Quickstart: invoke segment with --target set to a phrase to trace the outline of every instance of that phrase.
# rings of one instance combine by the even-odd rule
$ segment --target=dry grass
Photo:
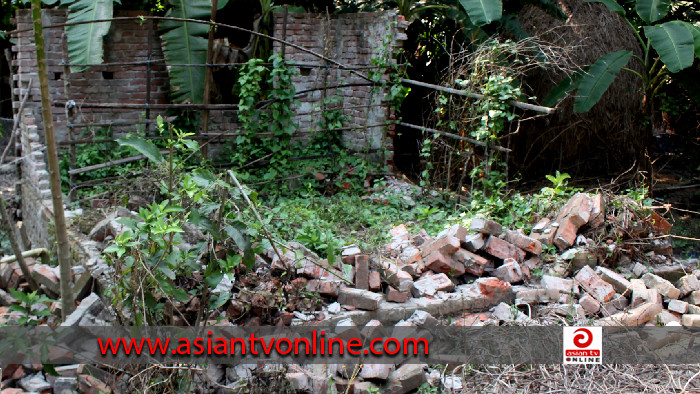
[[[510,365],[506,366],[480,366],[473,368],[462,368],[458,374],[462,375],[464,386],[462,393],[482,392],[487,393],[652,393],[700,393],[700,365],[605,365],[583,366],[545,365]]]

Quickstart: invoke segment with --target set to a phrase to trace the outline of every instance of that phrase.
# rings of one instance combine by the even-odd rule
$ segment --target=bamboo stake
[[[58,259],[60,270],[60,288],[62,321],[74,311],[75,307],[72,289],[70,245],[68,239],[63,206],[60,176],[56,141],[54,131],[49,88],[48,73],[42,22],[41,17],[41,0],[32,0],[31,5],[37,64],[41,91],[42,112],[46,141],[48,163],[52,198],[56,237],[58,245]]]

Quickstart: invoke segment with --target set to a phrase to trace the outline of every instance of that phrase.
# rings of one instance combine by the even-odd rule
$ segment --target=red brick
[[[592,203],[591,198],[586,194],[582,193],[578,193],[571,197],[560,211],[557,219],[559,223],[565,218],[569,218],[576,226],[580,227],[589,222],[592,208]]]
[[[479,233],[475,234],[469,235],[463,240],[462,245],[465,249],[471,252],[475,252],[482,249],[485,245],[486,239],[486,235]]]
[[[407,301],[409,297],[409,293],[407,292],[402,292],[393,288],[393,287],[389,286],[388,288],[387,286],[386,297],[387,301],[391,302],[402,303],[406,302]]]
[[[511,283],[515,283],[519,282],[523,280],[523,274],[520,266],[514,259],[510,258],[505,260],[503,264],[494,271],[494,276],[506,282]]]
[[[338,297],[340,285],[339,282],[327,280],[314,279],[307,282],[307,290],[313,292],[317,292],[322,295],[336,297]]]
[[[615,290],[612,285],[606,282],[595,273],[591,267],[586,265],[578,273],[575,278],[583,288],[597,300],[601,302],[607,302],[611,300],[615,294]]]
[[[484,274],[484,270],[489,264],[489,260],[483,257],[470,252],[463,249],[459,249],[452,257],[455,259],[465,265],[466,272],[467,272],[476,276],[480,276]]]
[[[654,228],[655,232],[664,234],[668,234],[671,230],[672,226],[667,220],[659,215],[655,212],[651,212],[653,213],[646,219],[651,223]]]
[[[456,252],[460,247],[460,242],[456,237],[448,236],[443,238],[437,239],[431,242],[428,242],[421,247],[421,253],[423,257],[429,256],[432,252],[437,251],[446,255],[450,255]]]
[[[505,241],[506,241],[526,251],[536,255],[540,254],[542,250],[542,246],[541,242],[537,240],[520,233],[516,231],[507,230],[505,234]]]
[[[404,224],[400,224],[390,230],[390,236],[393,238],[399,238],[404,240],[408,240],[409,234],[407,229]]]
[[[492,256],[502,259],[512,258],[519,262],[525,261],[524,260],[526,253],[514,245],[511,244],[492,235],[488,240],[485,248],[485,252]]]
[[[564,250],[570,248],[574,243],[576,239],[579,226],[570,218],[566,218],[559,222],[559,227],[556,233],[556,235],[552,243],[557,246],[560,250]]]
[[[480,278],[475,281],[479,290],[481,294],[491,299],[501,299],[501,296],[505,295],[509,297],[513,295],[512,285],[497,278],[490,277],[492,278]]]
[[[383,296],[380,294],[371,292],[367,290],[348,288],[343,288],[339,290],[338,298],[338,302],[344,305],[348,305],[358,309],[369,310],[375,310],[379,308],[379,303],[383,300]]]
[[[495,221],[481,218],[473,218],[470,225],[470,230],[476,232],[497,236],[501,234],[503,229],[501,225]]]
[[[434,272],[450,274],[456,276],[462,276],[465,272],[465,268],[464,264],[460,263],[438,251],[434,251],[424,259],[425,265]]]
[[[400,253],[399,258],[400,261],[405,264],[410,264],[421,260],[422,256],[420,250],[413,245],[409,245]]]
[[[355,282],[356,288],[365,290],[369,289],[369,255],[356,255],[355,258]]]
[[[369,274],[369,289],[373,291],[377,291],[381,289],[381,278],[379,272],[375,271],[371,271]]]
[[[464,241],[468,234],[468,232],[465,228],[460,225],[453,225],[453,226],[446,230],[445,230],[438,235],[438,239],[444,236],[452,236],[460,240],[460,242]]]
[[[592,227],[595,228],[599,227],[604,224],[605,216],[605,208],[603,199],[602,194],[595,194],[591,199],[591,208],[589,222]]]

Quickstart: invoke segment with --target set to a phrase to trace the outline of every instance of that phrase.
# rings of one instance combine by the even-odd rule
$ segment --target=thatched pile
[[[634,163],[641,142],[642,128],[641,106],[642,102],[641,80],[630,72],[622,71],[619,76],[602,98],[587,114],[577,114],[573,112],[573,97],[568,98],[559,104],[556,114],[523,123],[518,138],[515,142],[514,159],[517,168],[527,177],[538,177],[546,173],[553,173],[556,169],[573,174],[593,173],[600,174],[625,170]],[[624,49],[633,51],[636,55],[641,56],[641,50],[632,30],[621,17],[598,3],[587,3],[582,0],[557,0],[557,4],[569,18],[565,20],[555,19],[539,8],[532,6],[525,8],[519,17],[525,30],[545,41],[564,47],[574,47],[570,54],[572,60],[580,66],[591,65],[600,55]],[[526,75],[525,82],[532,90],[532,94],[540,99],[545,98],[553,87],[565,76],[552,70],[535,70]],[[627,66],[641,73],[640,63],[632,59]]]

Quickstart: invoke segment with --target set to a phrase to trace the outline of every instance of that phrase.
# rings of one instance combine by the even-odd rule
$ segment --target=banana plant
[[[210,26],[206,24],[165,20],[160,26],[162,33],[165,60],[169,66],[171,93],[171,100],[175,103],[203,103],[203,88],[206,71],[205,67],[187,66],[179,66],[192,64],[201,65],[206,64],[207,48],[207,39],[204,37],[208,34]],[[169,0],[170,8],[165,17],[172,17],[190,19],[201,19],[210,17],[212,8],[212,0]],[[217,9],[221,9],[227,4],[228,0],[219,0]]]
[[[543,105],[553,105],[565,98],[568,92],[577,89],[577,93],[574,103],[574,112],[586,113],[598,102],[620,71],[632,72],[642,80],[644,92],[644,111],[647,116],[651,116],[654,96],[669,78],[669,73],[676,73],[693,65],[694,57],[700,57],[700,28],[688,22],[676,20],[655,24],[665,18],[671,6],[671,0],[637,0],[635,4],[635,12],[647,25],[638,30],[625,15],[625,10],[614,0],[584,0],[588,2],[602,3],[610,10],[622,16],[635,33],[643,52],[642,58],[630,51],[624,50],[603,55],[583,71],[561,82],[544,101]],[[641,73],[626,67],[630,59],[635,59],[643,66]]]

